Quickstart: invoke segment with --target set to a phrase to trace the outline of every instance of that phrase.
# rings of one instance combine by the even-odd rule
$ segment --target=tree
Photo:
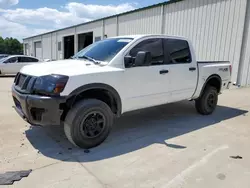
[[[12,38],[8,38],[8,37],[4,39],[0,36],[0,54],[23,54],[23,44],[18,41],[18,40],[11,37]]]

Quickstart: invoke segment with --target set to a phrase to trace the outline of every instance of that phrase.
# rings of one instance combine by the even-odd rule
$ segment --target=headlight
[[[57,75],[53,74],[52,75],[42,76],[37,78],[33,87],[33,92],[36,94],[50,95],[51,96],[55,95],[59,95],[64,89],[68,80],[68,76],[61,75]]]

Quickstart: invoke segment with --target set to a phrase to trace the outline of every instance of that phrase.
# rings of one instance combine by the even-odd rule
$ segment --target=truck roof
[[[154,37],[152,36],[159,37],[166,37],[179,39],[188,40],[188,39],[182,36],[169,35],[157,34],[138,34],[136,35],[126,35],[111,37],[109,38],[130,38],[137,39],[149,36]]]

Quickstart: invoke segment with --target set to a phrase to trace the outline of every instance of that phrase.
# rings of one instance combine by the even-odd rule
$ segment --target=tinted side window
[[[169,52],[170,58],[172,61],[172,63],[189,63],[193,60],[192,59],[189,46],[187,41],[183,40],[173,39],[166,39],[164,43],[165,50],[167,50]]]
[[[32,62],[38,62],[39,60],[34,58],[30,58]]]
[[[18,60],[18,62],[23,63],[34,62],[38,62],[38,59],[33,58],[29,57],[19,57]]]
[[[164,58],[163,43],[162,39],[158,38],[160,39],[149,39],[145,40],[138,44],[130,51],[129,55],[134,58],[135,58],[138,52],[141,51],[146,51],[151,53],[152,60],[151,65],[157,65],[164,64]]]
[[[13,57],[9,59],[8,58],[7,63],[16,63],[18,59],[16,58],[18,57]]]
[[[26,57],[28,63],[29,62],[38,62],[39,60],[34,58],[28,57]]]
[[[27,62],[27,61],[26,57],[18,57],[18,62],[21,63]]]

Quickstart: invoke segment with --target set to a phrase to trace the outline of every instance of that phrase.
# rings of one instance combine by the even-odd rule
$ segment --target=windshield
[[[130,38],[109,38],[111,39],[107,39],[94,43],[86,48],[85,48],[76,54],[73,58],[83,58],[87,59],[88,58],[93,60],[100,61],[108,62],[112,60],[114,56],[118,53],[129,43],[134,39]]]
[[[2,58],[0,58],[0,63],[2,63],[8,58],[6,57]]]

